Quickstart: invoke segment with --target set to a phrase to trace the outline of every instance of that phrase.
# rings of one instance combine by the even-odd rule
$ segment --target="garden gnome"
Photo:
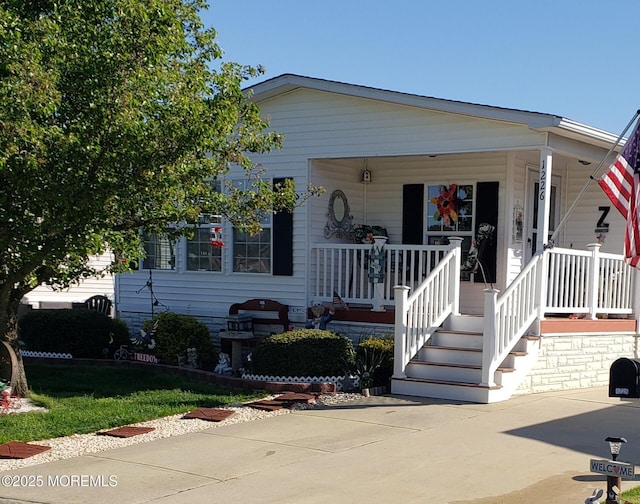
[[[335,307],[330,307],[328,312],[326,315],[322,315],[319,319],[309,319],[305,326],[306,329],[317,328],[321,330],[326,330],[327,324],[333,320],[335,316]]]

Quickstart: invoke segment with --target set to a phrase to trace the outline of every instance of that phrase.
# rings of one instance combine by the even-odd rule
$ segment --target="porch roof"
[[[246,88],[253,93],[253,101],[260,102],[302,88],[339,94],[444,112],[525,125],[532,130],[552,133],[608,149],[616,140],[618,135],[557,115],[444,99],[387,90],[292,74],[283,74]]]

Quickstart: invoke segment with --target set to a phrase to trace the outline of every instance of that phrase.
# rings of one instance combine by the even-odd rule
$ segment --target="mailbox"
[[[619,358],[613,362],[610,368],[609,391],[609,397],[634,398],[640,398],[640,360],[625,358]]]

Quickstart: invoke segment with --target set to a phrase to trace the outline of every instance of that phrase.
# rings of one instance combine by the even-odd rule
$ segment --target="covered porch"
[[[513,394],[523,376],[536,363],[529,347],[545,334],[633,334],[637,333],[638,299],[636,295],[639,278],[636,270],[626,265],[621,255],[601,252],[601,244],[591,244],[584,250],[548,248],[537,253],[508,287],[502,291],[485,285],[483,313],[470,317],[460,309],[460,293],[465,287],[460,238],[452,238],[448,245],[410,247],[385,245],[379,250],[361,245],[313,246],[314,270],[311,291],[316,299],[330,303],[336,294],[361,308],[347,316],[352,320],[393,322],[395,349],[392,389],[395,393],[488,402],[506,400]],[[382,282],[369,278],[376,270],[366,263],[378,252],[385,274]],[[450,355],[435,358],[428,356],[442,348]],[[456,362],[455,352],[466,354],[462,362]],[[423,393],[420,388],[424,381],[430,387]],[[438,371],[424,374],[428,365]],[[445,391],[433,391],[433,382]]]
[[[319,304],[332,304],[337,297],[361,312],[394,313],[399,304],[398,291],[406,291],[408,297],[424,290],[426,281],[447,257],[448,263],[445,276],[440,276],[441,285],[444,277],[452,285],[446,290],[438,293],[450,295],[457,308],[452,313],[470,313],[460,308],[460,292],[465,289],[470,274],[481,274],[481,264],[465,272],[462,262],[461,239],[452,238],[448,245],[403,245],[385,244],[378,249],[371,245],[329,244],[319,243],[311,246],[312,266],[310,297]],[[637,313],[635,290],[637,279],[636,271],[625,264],[621,255],[601,252],[601,244],[593,243],[584,250],[549,248],[534,257],[531,263],[535,264],[544,259],[534,283],[525,273],[527,267],[519,277],[527,277],[526,292],[520,291],[514,302],[537,300],[536,320],[546,332],[565,332],[561,324],[570,320],[568,327],[579,327],[579,321],[608,320],[634,320]],[[500,293],[486,282],[483,291]],[[376,255],[380,265],[372,266],[370,257]],[[457,268],[457,275],[453,275],[453,268]],[[629,322],[618,327],[629,327]],[[377,273],[379,266],[384,274]]]

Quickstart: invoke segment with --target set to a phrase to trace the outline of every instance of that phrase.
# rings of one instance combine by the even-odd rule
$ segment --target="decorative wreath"
[[[451,184],[448,188],[443,185],[439,186],[439,195],[430,199],[431,203],[436,205],[436,211],[433,216],[436,221],[444,220],[445,226],[451,226],[452,222],[458,222],[458,209],[457,184]]]

